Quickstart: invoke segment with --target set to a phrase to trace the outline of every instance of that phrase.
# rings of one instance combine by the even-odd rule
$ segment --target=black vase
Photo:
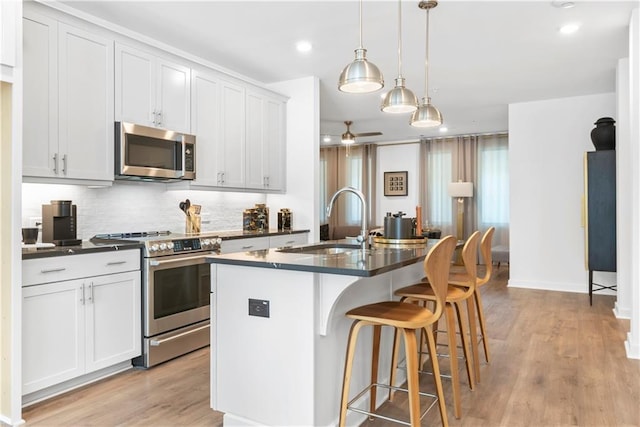
[[[615,150],[615,120],[609,117],[601,117],[594,123],[596,126],[591,132],[591,140],[597,151],[604,150]]]

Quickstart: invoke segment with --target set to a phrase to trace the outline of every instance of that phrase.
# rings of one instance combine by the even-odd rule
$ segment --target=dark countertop
[[[377,275],[419,262],[424,259],[430,249],[438,240],[430,239],[425,247],[413,248],[371,248],[363,252],[362,249],[351,249],[342,253],[325,255],[305,253],[283,252],[275,248],[256,251],[214,255],[207,258],[207,263],[222,264],[264,268],[273,268],[287,270],[304,271],[352,276],[369,277]],[[353,240],[337,241],[343,243],[353,243]],[[317,244],[302,245],[301,247],[312,246]]]
[[[30,259],[81,254],[110,251],[124,249],[138,249],[143,247],[142,243],[134,241],[120,240],[115,240],[112,242],[99,243],[91,241],[82,241],[81,245],[65,246],[57,246],[53,248],[34,248],[22,249],[22,260]],[[275,228],[265,232],[245,232],[241,230],[211,231],[205,234],[216,234],[224,240],[229,240],[256,237],[262,237],[293,234],[304,233],[309,232],[309,230],[302,230],[280,231]]]
[[[311,230],[306,229],[296,230],[283,231],[275,229],[270,229],[267,231],[259,231],[227,230],[206,232],[208,234],[216,234],[223,240],[230,240],[247,238],[272,236],[285,235],[307,233]]]
[[[63,256],[82,254],[120,250],[139,249],[143,247],[143,244],[136,242],[102,243],[96,243],[89,241],[82,241],[81,245],[65,246],[57,246],[52,248],[22,249],[22,260],[59,256]]]

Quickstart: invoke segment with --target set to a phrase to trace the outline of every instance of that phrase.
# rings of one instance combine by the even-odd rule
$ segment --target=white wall
[[[286,163],[287,171],[286,194],[272,194],[267,197],[269,206],[286,207],[292,209],[292,226],[296,229],[310,229],[309,242],[319,241],[319,173],[318,169],[319,159],[319,80],[315,77],[304,78],[268,85],[272,90],[290,97],[287,106],[287,134]],[[274,218],[277,222],[277,213],[273,213]],[[274,228],[278,225],[272,222]]]
[[[387,145],[379,146],[377,152],[377,174],[376,179],[378,191],[375,196],[376,204],[376,218],[377,226],[383,226],[383,219],[387,211],[394,213],[400,211],[405,212],[408,217],[416,217],[416,207],[419,203],[419,142],[407,144]],[[408,196],[384,196],[384,172],[395,172],[398,171],[408,171]]]
[[[589,135],[597,118],[606,116],[615,118],[616,108],[615,93],[602,94],[515,104],[509,105],[510,219],[510,286],[577,292],[588,292],[588,274],[585,268],[584,231],[581,221],[584,186],[583,156],[585,151],[594,151]],[[615,283],[615,273],[600,273],[594,274],[594,280],[606,283]]]
[[[629,61],[630,131],[631,155],[633,164],[630,194],[627,194],[631,201],[632,224],[631,235],[631,254],[632,260],[631,283],[631,312],[630,329],[625,344],[628,357],[640,359],[640,261],[640,211],[640,170],[638,166],[640,162],[640,148],[638,143],[640,139],[640,9],[634,9],[630,20],[629,43]]]
[[[632,207],[630,197],[632,186],[632,173],[634,166],[631,151],[630,123],[631,123],[629,98],[629,59],[625,58],[618,61],[616,80],[617,108],[616,139],[616,187],[617,191],[616,206],[617,250],[617,297],[614,312],[617,318],[630,318],[631,312],[631,300],[632,290],[631,273],[633,264],[631,231],[632,227],[632,217],[629,213]]]

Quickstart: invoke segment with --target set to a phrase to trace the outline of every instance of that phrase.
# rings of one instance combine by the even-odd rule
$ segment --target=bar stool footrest
[[[397,391],[408,392],[408,389],[391,385],[378,383],[373,383],[364,389],[353,398],[347,405],[347,410],[349,410],[376,418],[401,424],[410,426],[412,424],[406,421],[367,411],[359,408],[353,407],[353,404],[365,395],[373,387],[380,387]],[[438,397],[433,394],[419,391],[419,396],[425,396],[434,400],[431,403],[420,416],[421,421],[427,413],[433,408],[438,401]]]

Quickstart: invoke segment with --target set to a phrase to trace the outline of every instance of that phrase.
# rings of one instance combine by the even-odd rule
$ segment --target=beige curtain
[[[357,145],[348,147],[343,146],[329,147],[321,147],[320,152],[320,180],[321,184],[320,195],[320,204],[321,208],[320,217],[321,223],[328,223],[332,226],[355,225],[360,225],[361,211],[360,203],[355,196],[347,194],[340,196],[333,207],[331,218],[326,218],[326,208],[330,199],[337,190],[346,186],[352,186],[363,192],[367,201],[367,216],[369,225],[375,223],[373,217],[375,210],[373,204],[376,187],[375,173],[376,155],[376,145]]]
[[[424,139],[421,149],[421,168],[424,173],[420,183],[421,188],[420,202],[423,207],[424,221],[428,227],[440,229],[443,235],[451,234],[457,235],[456,225],[457,201],[448,195],[448,183],[457,181],[470,182],[476,182],[477,175],[476,162],[477,136],[460,136],[455,137]],[[475,198],[467,198],[464,203],[464,219],[465,239],[477,227]]]

